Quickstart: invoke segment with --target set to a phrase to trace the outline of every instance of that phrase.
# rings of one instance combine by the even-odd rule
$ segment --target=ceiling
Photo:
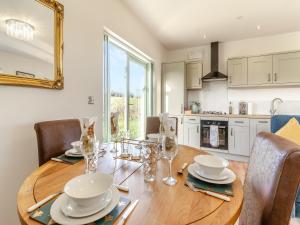
[[[207,44],[213,41],[219,41],[221,42],[244,39],[262,36],[291,32],[300,30],[300,0],[121,0],[124,4],[146,24],[154,34],[167,49],[175,49],[195,46]],[[259,24],[260,29],[256,29]]]

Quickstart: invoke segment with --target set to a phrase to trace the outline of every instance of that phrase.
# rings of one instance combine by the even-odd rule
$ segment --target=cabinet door
[[[174,115],[183,114],[184,107],[185,93],[185,66],[184,62],[179,62],[177,63],[173,63],[163,64],[162,67],[162,104],[163,112],[167,112]]]
[[[251,151],[257,134],[263,131],[268,132],[270,132],[271,129],[270,124],[270,119],[251,119],[250,122],[250,136],[249,143],[250,153]]]
[[[184,126],[184,144],[188,146],[196,148],[200,148],[200,124],[195,124],[185,123]]]
[[[178,139],[178,144],[182,145],[183,143],[184,145],[184,128],[183,121],[183,117],[181,116],[182,117],[177,117],[178,119],[177,135]]]
[[[187,89],[193,89],[202,88],[202,79],[201,81],[202,75],[202,63],[200,62],[195,62],[191,63],[188,63],[186,66],[186,85]]]
[[[293,52],[295,53],[278,54],[274,55],[273,58],[273,82],[276,83],[281,84],[296,83],[300,83],[300,52]]]
[[[247,58],[241,58],[239,59],[229,59],[228,62],[228,85],[232,87],[235,86],[242,86],[247,84]]]
[[[249,146],[249,127],[247,126],[230,126],[229,129],[229,153],[232,154],[245,156],[249,156],[250,155]]]
[[[272,82],[272,54],[267,56],[249,57],[248,60],[248,84],[250,85],[254,85],[271,84]]]

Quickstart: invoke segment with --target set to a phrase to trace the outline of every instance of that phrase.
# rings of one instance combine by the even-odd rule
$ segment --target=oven
[[[228,119],[226,118],[221,118],[223,117],[217,118],[218,117],[214,118],[201,118],[201,129],[200,142],[201,147],[212,148],[222,150],[228,150]],[[218,136],[218,144],[217,146],[213,146],[211,145],[210,134],[211,130],[210,130],[212,125],[213,125],[217,126]]]

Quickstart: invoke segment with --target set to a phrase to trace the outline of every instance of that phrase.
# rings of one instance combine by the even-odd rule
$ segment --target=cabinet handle
[[[181,124],[183,124],[183,118],[181,118]]]
[[[268,73],[268,82],[271,82],[271,75],[272,74]]]
[[[181,104],[181,114],[183,114],[183,104]]]
[[[274,81],[276,82],[278,80],[277,73],[274,73]]]
[[[199,133],[199,126],[197,126],[197,133]]]
[[[201,78],[199,78],[199,85],[201,85]]]
[[[245,122],[241,121],[233,121],[236,123],[243,124]]]
[[[197,119],[188,119],[191,121],[195,121]]]
[[[233,136],[233,128],[231,128],[231,136]]]
[[[267,123],[269,122],[267,121],[258,121],[258,123],[268,124]]]

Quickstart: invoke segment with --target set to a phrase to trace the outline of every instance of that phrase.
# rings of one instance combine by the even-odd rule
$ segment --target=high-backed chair
[[[300,146],[293,143],[272,133],[260,132],[257,137],[251,153],[250,160],[245,182],[244,191],[244,201],[239,221],[239,225],[288,225],[290,219],[292,208],[294,203],[300,180]]]
[[[160,123],[159,117],[157,116],[153,116],[151,117],[147,117],[146,122],[146,137],[147,139],[147,135],[153,133],[159,133]],[[170,121],[171,119],[171,124],[174,130],[175,130],[175,134],[177,135],[178,121],[177,117],[169,117]]]
[[[80,121],[77,119],[70,119],[66,120],[61,120],[40,122],[35,124],[34,127],[37,136],[38,150],[39,161],[39,165],[42,165],[53,157],[57,156],[64,153],[67,149],[71,148],[71,142],[80,140],[81,132]]]

